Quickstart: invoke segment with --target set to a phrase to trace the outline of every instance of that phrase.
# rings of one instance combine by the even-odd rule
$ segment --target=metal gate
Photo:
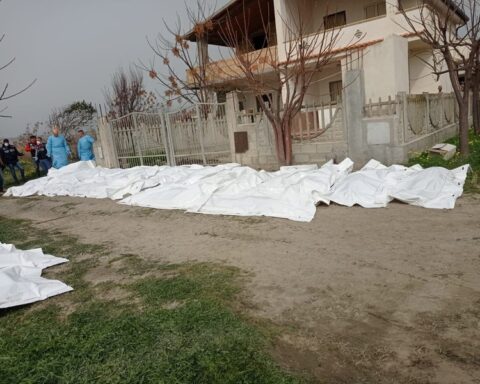
[[[162,116],[158,114],[142,113],[133,113],[121,118],[110,121],[114,143],[119,162],[120,168],[127,168],[146,165],[150,166],[155,165],[163,165],[168,164],[167,147],[166,136],[162,120]]]
[[[178,165],[195,164],[212,165],[230,162],[232,158],[228,133],[225,104],[198,104],[175,112],[153,113],[133,113],[110,122],[114,143],[120,166],[124,168],[143,165]]]

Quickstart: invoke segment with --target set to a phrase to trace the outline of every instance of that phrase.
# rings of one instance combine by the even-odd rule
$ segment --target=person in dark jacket
[[[3,170],[5,167],[5,166],[0,156],[0,193],[3,193],[4,191],[3,187],[4,185]]]
[[[38,137],[36,142],[35,151],[35,157],[36,163],[41,170],[45,172],[45,174],[47,174],[49,169],[53,166],[47,152],[47,149],[41,137]]]
[[[18,158],[24,154],[20,153],[15,146],[10,144],[8,139],[4,139],[0,154],[3,162],[9,169],[15,182],[18,184],[18,180],[15,169],[18,169],[21,175],[22,180],[25,181],[25,176],[23,168],[19,162]]]
[[[35,135],[31,135],[29,141],[25,147],[25,151],[30,153],[31,155],[32,162],[34,163],[36,170],[37,177],[40,177],[40,171],[39,162],[37,161],[36,150],[37,142],[37,138]]]

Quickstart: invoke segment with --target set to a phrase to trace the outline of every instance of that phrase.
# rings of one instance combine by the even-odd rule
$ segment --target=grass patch
[[[470,164],[472,170],[469,174],[465,186],[465,191],[467,192],[480,193],[480,136],[475,135],[472,130],[469,135],[470,151],[470,155],[465,157],[457,153],[451,160],[445,160],[439,156],[433,155],[427,152],[418,155],[410,159],[409,165],[419,164],[426,168],[431,167],[444,167],[448,169],[454,169],[466,164]],[[460,145],[458,136],[446,141],[446,143],[455,144],[458,149]]]
[[[233,268],[207,264],[158,265],[151,262],[142,267],[141,260],[134,255],[110,256],[104,248],[82,244],[75,239],[37,229],[27,222],[0,217],[0,241],[14,243],[20,247],[44,247],[46,251],[59,255],[67,255],[71,262],[57,272],[52,268],[53,276],[74,285],[75,292],[25,307],[0,311],[0,383],[257,383],[298,383],[299,380],[282,371],[266,351],[270,345],[268,332],[250,322],[236,310],[240,289],[237,278],[239,271]],[[150,277],[137,278],[122,284],[114,282],[94,286],[84,281],[84,274],[96,267],[99,256],[111,260],[102,266],[111,268],[125,261],[123,275],[131,267],[133,276],[143,273]],[[102,300],[97,293],[99,289],[112,289],[128,290],[128,300]],[[65,315],[63,308],[66,300],[75,304],[72,311]],[[152,277],[152,271],[156,271],[159,277]]]
[[[25,171],[25,175],[26,181],[32,180],[37,178],[36,169],[33,163],[29,158],[30,155],[25,155],[26,159],[20,159],[19,162],[23,167]],[[14,180],[7,166],[2,172],[4,179],[4,190],[12,186],[15,186]],[[21,176],[18,170],[16,170],[17,177],[22,184]]]

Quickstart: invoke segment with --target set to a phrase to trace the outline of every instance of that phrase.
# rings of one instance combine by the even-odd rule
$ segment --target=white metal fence
[[[231,161],[231,155],[226,116],[226,104],[198,104],[173,112],[147,113],[133,113],[118,119],[110,121],[114,144],[118,158],[120,167],[124,168],[147,165],[180,165],[193,164],[214,165]]]

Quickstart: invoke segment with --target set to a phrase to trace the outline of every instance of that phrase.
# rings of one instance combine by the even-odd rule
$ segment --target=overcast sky
[[[52,108],[62,106],[77,100],[85,100],[96,104],[103,103],[103,89],[109,84],[112,73],[120,67],[125,67],[141,59],[147,62],[154,56],[146,42],[146,36],[153,38],[164,28],[162,19],[175,21],[176,14],[185,10],[185,3],[181,0],[2,0],[0,4],[0,32],[7,34],[0,46],[0,66],[14,56],[17,61],[7,69],[0,72],[0,86],[8,82],[12,90],[19,89],[34,79],[38,79],[36,84],[25,93],[7,102],[8,109],[5,113],[13,115],[13,119],[0,119],[0,136],[12,137],[24,131],[27,124],[46,120]],[[156,87],[155,83],[147,81],[148,88]],[[185,0],[193,5],[197,0]],[[218,6],[226,1],[216,1]]]

